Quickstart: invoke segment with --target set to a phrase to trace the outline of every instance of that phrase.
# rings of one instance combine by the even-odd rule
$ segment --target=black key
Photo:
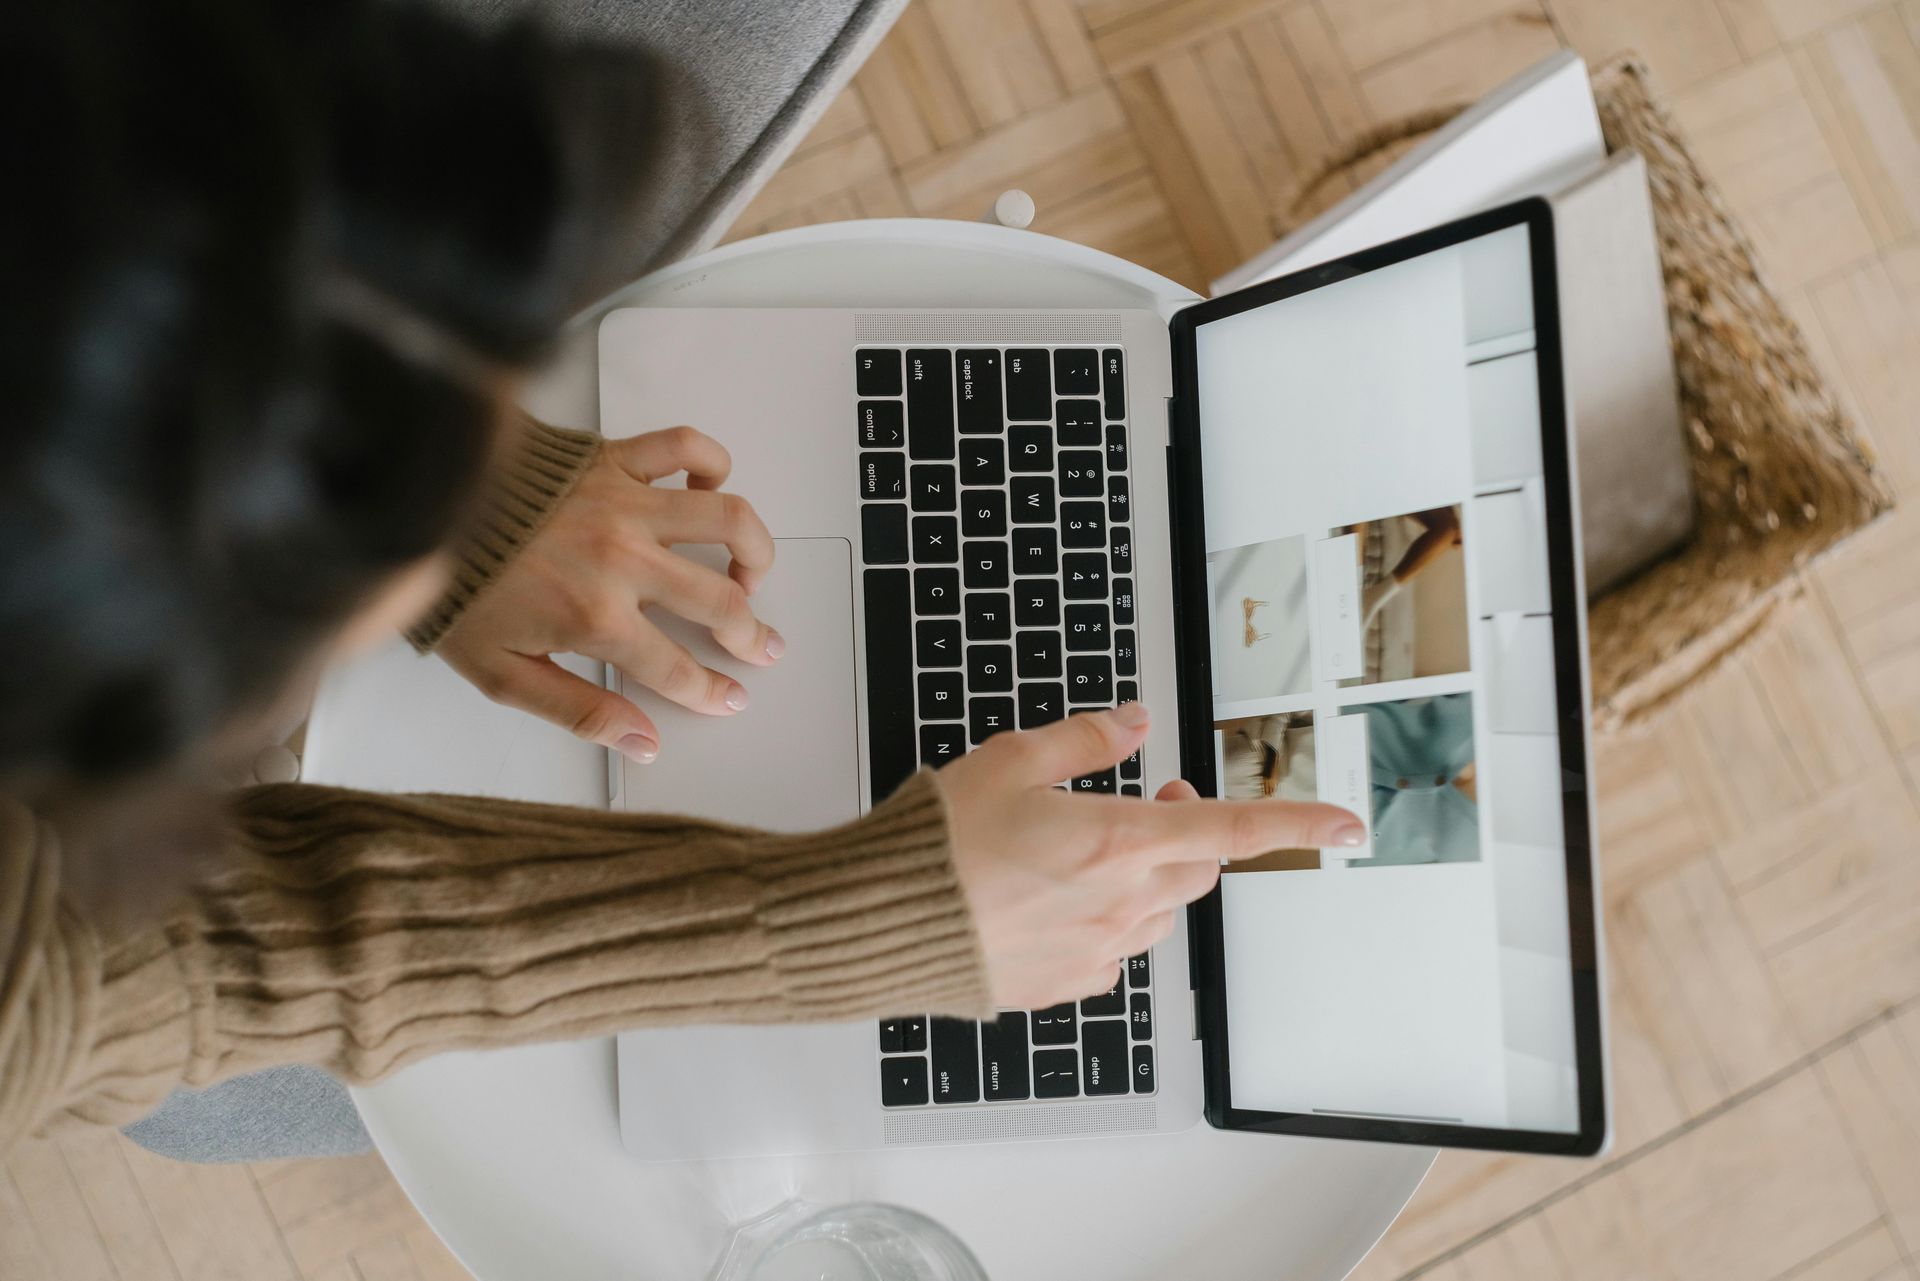
[[[1072,1045],[1076,1039],[1078,1023],[1075,1004],[1069,1002],[1033,1012],[1031,1025],[1033,1042],[1036,1046],[1057,1045]]]
[[[1020,627],[1056,627],[1061,621],[1059,586],[1052,578],[1020,581],[1014,593],[1015,624]]]
[[[1134,1045],[1132,1049],[1132,1084],[1134,1093],[1146,1094],[1154,1092],[1154,1061],[1153,1048],[1149,1045]]]
[[[1060,1050],[1038,1050],[1033,1056],[1034,1087],[1033,1092],[1034,1098],[1060,1098],[1077,1097],[1079,1093],[1078,1068],[1078,1055],[1073,1049]]]
[[[1103,470],[1100,450],[1062,450],[1058,459],[1059,493],[1062,498],[1076,498],[1099,497],[1102,493]]]
[[[921,620],[916,625],[916,642],[914,653],[920,667],[930,669],[959,668],[962,660],[962,634],[959,622],[954,620]],[[905,599],[905,584],[901,584],[903,607]]]
[[[1082,1075],[1088,1096],[1128,1094],[1132,1087],[1129,1077],[1129,1046],[1124,1024],[1116,1018],[1083,1024],[1081,1043]],[[936,1065],[936,1101],[938,1101],[938,1069]]]
[[[967,751],[966,726],[956,721],[952,723],[934,723],[920,726],[920,764],[937,769],[962,756]],[[956,706],[948,713],[957,717],[964,713]]]
[[[883,1054],[920,1052],[927,1048],[927,1024],[924,1016],[915,1015],[883,1020],[879,1023],[880,1047]]]
[[[927,1061],[923,1056],[882,1059],[882,1106],[895,1107],[923,1105],[929,1102],[929,1085]]]
[[[1022,680],[1057,677],[1062,673],[1061,639],[1056,631],[1026,631],[1022,630],[1016,642],[1016,658],[1018,675]]]
[[[971,698],[969,708],[969,734],[972,743],[977,746],[996,734],[1014,729],[1016,725],[1015,701],[1010,697],[994,696]]]
[[[1057,396],[1089,396],[1097,394],[1100,388],[1099,359],[1095,351],[1087,349],[1058,349],[1053,352],[1054,362],[1055,390]]]
[[[1069,600],[1105,600],[1108,596],[1108,575],[1106,558],[1100,554],[1080,553],[1068,553],[1062,557],[1062,575],[1065,598]]]
[[[1062,448],[1077,447],[1099,447],[1102,442],[1100,407],[1096,400],[1059,400],[1055,417],[1057,442]]]
[[[1039,524],[1052,525],[1056,518],[1054,487],[1052,478],[1043,476],[1013,476],[1009,485],[1013,521],[1017,524]]]
[[[899,395],[902,389],[902,368],[900,351],[885,349],[861,349],[856,351],[856,389],[861,396],[878,396]]]
[[[1019,685],[1019,727],[1024,730],[1037,728],[1061,719],[1066,714],[1064,687],[1058,683],[1024,682]]]
[[[1132,569],[1130,531],[1126,526],[1113,526],[1110,536],[1110,555],[1113,571],[1118,574],[1130,574]]]
[[[869,500],[893,500],[904,499],[906,495],[905,460],[901,454],[890,452],[863,452],[859,460],[859,483],[860,497]]]
[[[1139,1041],[1151,1039],[1153,1023],[1150,996],[1143,992],[1135,992],[1130,995],[1130,1007],[1129,1022],[1132,1040]]]
[[[1113,614],[1116,625],[1125,626],[1130,625],[1135,621],[1132,578],[1116,577],[1112,584],[1112,596]]]
[[[1114,654],[1116,674],[1120,676],[1134,676],[1137,672],[1137,657],[1135,632],[1131,629],[1117,629],[1114,635]]]
[[[945,349],[914,349],[906,352],[906,401],[908,413],[908,452],[915,459],[951,459],[955,455],[953,377],[952,354]]]
[[[1125,987],[1124,966],[1117,968],[1114,984],[1109,990],[1096,996],[1082,999],[1080,1003],[1080,1012],[1083,1018],[1118,1016],[1125,1015]],[[1091,1024],[1083,1028],[1083,1034],[1091,1029]]]
[[[1077,792],[1113,794],[1117,789],[1117,780],[1112,769],[1079,777],[1073,780],[1072,789]]]
[[[959,451],[960,478],[963,484],[973,486],[999,486],[1005,481],[1005,443],[998,439],[982,439],[964,442]]]
[[[1120,778],[1124,781],[1138,781],[1142,775],[1141,749],[1137,748],[1121,761],[1118,768]]]
[[[1109,523],[1116,526],[1123,524],[1129,520],[1129,491],[1126,477],[1116,475],[1109,479],[1107,495]]]
[[[1045,350],[1013,349],[1006,352],[1005,374],[1007,418],[1013,421],[1046,421],[1052,416],[1053,400],[1049,354]]]
[[[915,516],[912,521],[914,560],[922,564],[957,564],[959,552],[959,539],[957,522],[953,517],[939,516]]]
[[[1065,610],[1066,649],[1070,653],[1107,652],[1110,632],[1107,607],[1103,604],[1069,605]]]
[[[989,537],[1004,538],[1007,532],[1006,493],[999,489],[963,490],[961,506],[963,530],[969,537]]]
[[[1144,793],[1142,785],[1137,783],[1121,783],[1121,795],[1128,797],[1143,797]]]
[[[1122,424],[1114,423],[1107,426],[1105,430],[1106,448],[1107,454],[1106,461],[1109,472],[1116,474],[1124,472],[1127,467],[1127,444],[1126,429]]]
[[[958,570],[939,568],[921,568],[914,571],[913,578],[915,614],[922,616],[944,616],[959,615],[961,606],[960,577]]]
[[[867,564],[902,564],[908,559],[907,531],[908,516],[906,506],[898,503],[870,503],[862,505],[862,555]]]
[[[862,401],[859,405],[859,443],[866,448],[898,448],[905,442],[903,403],[894,400],[884,401]]]
[[[1128,987],[1135,989],[1145,988],[1149,984],[1151,971],[1150,953],[1144,952],[1128,958],[1126,965]]]
[[[1062,532],[1062,545],[1066,548],[1098,548],[1108,545],[1103,504],[1096,502],[1064,502],[1060,504],[1059,522]],[[923,469],[915,468],[916,473]]]
[[[1026,1013],[1017,1011],[1000,1014],[996,1021],[980,1024],[980,1048],[983,1097],[987,1102],[1023,1100],[1030,1096],[1029,1053]]]
[[[1014,529],[1012,539],[1014,573],[1018,575],[1053,575],[1058,569],[1058,541],[1056,532],[1050,527],[1022,527]]]
[[[1119,349],[1106,349],[1101,354],[1101,367],[1104,397],[1108,418],[1116,420],[1124,419],[1126,406],[1124,368],[1122,354]]]
[[[973,693],[991,693],[1010,692],[1013,687],[1013,652],[1010,645],[968,645],[966,655],[968,692]]]
[[[873,802],[878,804],[914,772],[914,709],[912,704],[910,595],[907,570],[869,568],[863,574],[869,731],[869,773]]]
[[[1000,364],[1000,354],[993,350],[959,350],[956,355],[958,377],[957,388],[959,428],[962,433],[998,434],[1003,428]]]
[[[1009,580],[1007,543],[998,541],[969,541],[963,544],[963,570],[966,586],[970,589],[1000,588],[1008,586]]]
[[[978,1102],[979,1098],[979,1056],[975,1023],[971,1021],[937,1017],[931,1023],[931,1068],[933,1101],[937,1104]]]
[[[1088,655],[1070,658],[1067,662],[1067,680],[1070,702],[1074,704],[1096,704],[1106,706],[1113,706],[1111,667],[1106,655]]]
[[[914,512],[952,512],[957,509],[958,493],[955,470],[951,465],[917,465],[911,468],[909,499]]]
[[[1053,466],[1053,442],[1051,430],[1044,426],[1015,426],[1008,429],[1009,469],[1015,473],[1050,473]]]
[[[1138,700],[1138,687],[1136,682],[1131,680],[1121,680],[1116,683],[1116,690],[1115,701],[1116,705],[1127,702]]]
[[[966,638],[972,642],[1009,639],[1012,633],[1010,597],[1006,593],[984,592],[971,592],[965,597],[966,627]]]
[[[926,720],[958,720],[964,715],[964,685],[961,673],[950,670],[921,672],[918,678],[918,716]],[[923,736],[923,763],[925,757]]]

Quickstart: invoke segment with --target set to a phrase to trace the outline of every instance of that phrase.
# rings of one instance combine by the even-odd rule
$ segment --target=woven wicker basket
[[[1683,549],[1592,603],[1589,619],[1595,729],[1604,735],[1644,721],[1763,629],[1783,603],[1802,590],[1806,562],[1889,510],[1893,499],[1877,472],[1870,446],[1857,436],[1773,291],[1745,235],[1689,153],[1671,117],[1654,97],[1645,64],[1627,55],[1594,73],[1593,87],[1608,148],[1640,151],[1647,165],[1698,510],[1695,539]],[[1455,108],[1428,112],[1370,131],[1329,159],[1303,184],[1285,215],[1294,225],[1304,222],[1457,113]]]

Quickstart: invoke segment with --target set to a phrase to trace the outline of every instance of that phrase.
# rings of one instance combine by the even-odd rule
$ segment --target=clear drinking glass
[[[952,1232],[926,1216],[902,1207],[878,1203],[859,1203],[821,1208],[793,1200],[737,1228],[712,1276],[712,1281],[989,1281],[976,1258]]]

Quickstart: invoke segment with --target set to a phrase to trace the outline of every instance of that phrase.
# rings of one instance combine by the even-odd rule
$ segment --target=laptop
[[[936,769],[995,736],[1137,697],[1157,713],[1143,750],[1111,770],[1060,782],[1075,790],[1140,797],[1183,775],[1204,794],[1334,801],[1368,822],[1361,848],[1278,850],[1232,865],[1162,945],[1127,959],[1111,990],[978,1023],[909,1010],[850,1025],[649,1029],[618,1038],[622,1140],[642,1160],[682,1160],[1169,1132],[1187,1126],[1584,1156],[1606,1142],[1597,894],[1587,783],[1584,597],[1556,291],[1553,208],[1530,199],[1184,308],[1167,320],[1149,311],[626,309],[605,316],[599,333],[602,429],[613,437],[690,421],[725,438],[735,461],[730,487],[751,498],[779,545],[755,610],[788,637],[781,664],[748,670],[677,620],[660,620],[711,665],[741,677],[753,701],[738,718],[697,717],[608,674],[659,722],[664,750],[646,767],[609,756],[612,803],[795,831],[854,819],[922,766]]]

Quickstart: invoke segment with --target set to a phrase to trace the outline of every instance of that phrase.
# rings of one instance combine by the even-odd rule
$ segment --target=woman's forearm
[[[822,834],[777,835],[674,819],[455,797],[391,797],[296,785],[253,789],[235,796],[231,869],[202,884],[164,926],[103,946],[70,911],[38,943],[40,978],[27,984],[19,1027],[0,1022],[0,1144],[66,1119],[121,1124],[145,1114],[179,1083],[198,1086],[277,1063],[315,1063],[351,1081],[369,1081],[434,1052],[606,1034],[647,1024],[833,1021],[911,1011],[983,1016],[990,1006],[980,948],[951,864],[939,791],[922,775],[861,821]]]

